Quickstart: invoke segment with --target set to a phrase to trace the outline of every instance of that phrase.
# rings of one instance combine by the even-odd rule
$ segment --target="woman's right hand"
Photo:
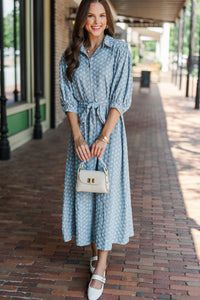
[[[80,160],[84,161],[84,162],[90,159],[88,158],[91,158],[91,153],[88,145],[82,136],[81,137],[77,137],[79,138],[74,139],[75,146],[75,150]]]

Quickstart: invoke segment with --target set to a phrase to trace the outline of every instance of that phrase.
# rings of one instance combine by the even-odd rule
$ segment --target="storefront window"
[[[6,97],[8,101],[8,105],[21,103],[26,101],[26,78],[25,74],[26,72],[25,37],[25,0],[3,0],[4,13],[4,63],[5,85],[5,91]]]
[[[34,49],[35,57],[34,55],[35,73],[35,86],[36,92],[40,92],[40,97],[44,97],[44,5],[43,1],[39,0],[34,0]]]

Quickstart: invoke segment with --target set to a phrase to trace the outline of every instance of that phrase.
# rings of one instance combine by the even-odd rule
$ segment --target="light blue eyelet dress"
[[[102,44],[89,59],[83,45],[81,46],[79,55],[80,65],[78,69],[72,74],[72,83],[65,77],[66,66],[63,55],[60,62],[60,76],[61,106],[64,112],[72,112],[77,113],[82,134],[90,148],[93,143],[99,135],[106,121],[110,108],[116,108],[121,114],[110,136],[110,143],[107,145],[102,158],[108,168],[110,187],[109,193],[105,194],[100,194],[80,192],[76,192],[75,188],[78,168],[80,161],[75,151],[72,133],[69,141],[66,164],[64,191],[63,214],[62,223],[63,237],[65,242],[70,241],[75,235],[77,246],[83,246],[88,245],[92,242],[96,243],[97,249],[106,250],[112,250],[112,243],[123,244],[128,243],[129,237],[134,236],[131,203],[127,143],[123,114],[130,107],[132,98],[132,65],[130,52],[126,43],[106,35]],[[84,169],[99,170],[103,170],[101,163],[95,156],[84,164]]]

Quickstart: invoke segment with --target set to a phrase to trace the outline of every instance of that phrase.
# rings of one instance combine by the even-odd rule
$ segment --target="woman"
[[[63,214],[63,236],[65,242],[70,241],[75,235],[77,245],[82,246],[91,244],[93,256],[90,260],[90,269],[93,274],[88,289],[88,297],[93,300],[99,298],[102,294],[105,281],[105,273],[107,262],[108,251],[112,249],[112,243],[124,244],[128,243],[129,237],[133,235],[133,229],[130,192],[128,157],[126,136],[123,117],[123,113],[130,107],[132,95],[132,83],[131,56],[126,43],[114,39],[114,23],[108,3],[104,0],[82,0],[78,10],[73,32],[72,44],[64,53],[60,62],[60,75],[61,105],[69,120],[72,132],[68,148],[66,167],[65,180]],[[91,170],[102,170],[101,162],[97,159],[102,158],[108,169],[110,186],[109,194],[101,194],[77,192],[75,188],[78,168],[81,161],[85,162],[85,168]]]

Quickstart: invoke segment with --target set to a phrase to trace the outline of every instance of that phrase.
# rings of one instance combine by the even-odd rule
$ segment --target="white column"
[[[132,29],[133,28],[129,27],[127,29],[127,42],[128,44],[132,44]]]
[[[169,50],[170,32],[170,24],[168,23],[164,23],[163,28],[163,32],[161,36],[160,43],[160,52],[161,50],[160,60],[162,64],[162,70],[163,72],[167,72],[168,71],[169,57]]]
[[[156,44],[156,59],[159,60],[160,60],[160,41],[157,41]]]

